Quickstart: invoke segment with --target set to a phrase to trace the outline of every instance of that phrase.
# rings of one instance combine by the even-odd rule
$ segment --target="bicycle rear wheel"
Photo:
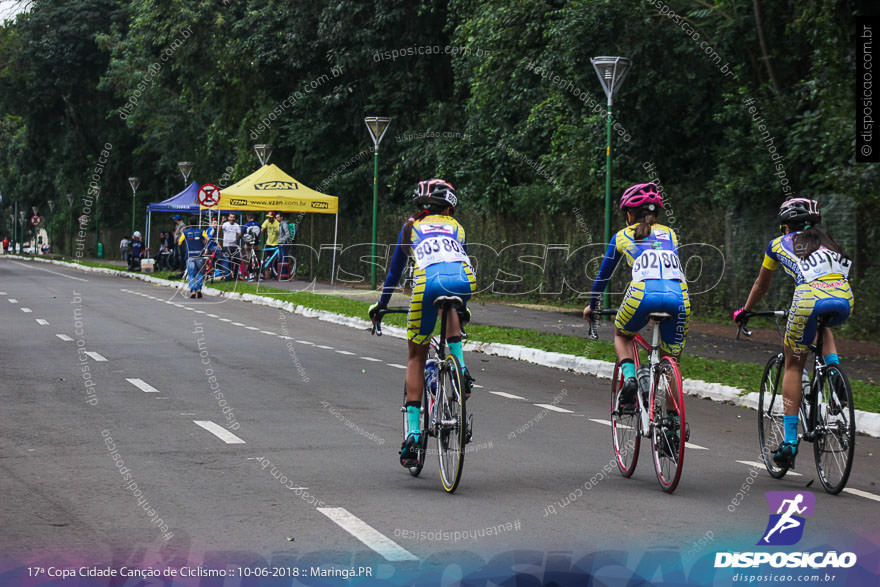
[[[427,390],[423,390],[421,405],[421,422],[420,445],[417,454],[417,464],[408,468],[411,475],[418,476],[422,470],[426,459],[428,431],[428,415]],[[403,427],[403,437],[406,438],[408,434],[408,418],[405,408],[402,413],[403,419],[402,425]],[[406,402],[406,389],[404,385],[404,397],[403,401],[405,406]]]
[[[838,494],[845,486],[851,471],[854,457],[855,441],[855,421],[852,391],[847,376],[841,367],[835,365],[828,368],[823,376],[817,378],[813,385],[817,387],[816,407],[818,411],[814,431],[814,454],[819,478],[826,491],[831,494]]]
[[[682,473],[687,435],[687,427],[681,376],[677,363],[668,357],[662,357],[655,372],[654,384],[650,399],[652,426],[652,451],[656,476],[664,492],[671,493],[676,489]]]
[[[774,478],[782,478],[786,473],[789,467],[780,467],[773,461],[773,453],[780,447],[784,440],[784,402],[782,392],[782,377],[784,370],[784,361],[783,354],[779,353],[767,362],[761,382],[758,405],[758,425],[759,443],[762,459],[770,475]]]
[[[459,485],[463,466],[466,438],[466,406],[462,390],[461,369],[456,357],[449,355],[440,368],[436,409],[438,414],[436,431],[440,473],[444,489],[449,493],[453,493]]]
[[[632,475],[637,465],[641,438],[640,429],[640,415],[637,409],[630,413],[619,413],[617,399],[618,393],[624,382],[619,360],[615,366],[612,382],[611,409],[612,436],[613,446],[618,467],[622,475],[627,478]]]

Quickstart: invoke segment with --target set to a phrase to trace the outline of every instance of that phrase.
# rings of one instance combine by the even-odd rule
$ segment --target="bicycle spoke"
[[[762,460],[770,475],[775,478],[780,478],[785,475],[788,469],[780,467],[773,461],[773,454],[777,450],[784,440],[784,403],[782,399],[781,385],[784,362],[781,353],[769,360],[765,368],[760,387],[758,411],[759,445]]]
[[[839,367],[833,367],[813,384],[818,385],[816,403],[817,416],[815,429],[814,454],[820,480],[827,492],[834,494],[839,493],[845,485],[851,471],[855,445],[854,410],[851,389],[845,374]]]

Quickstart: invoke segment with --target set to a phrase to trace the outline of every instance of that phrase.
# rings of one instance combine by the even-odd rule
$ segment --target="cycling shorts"
[[[843,279],[836,280],[819,280],[796,286],[788,317],[784,339],[784,344],[797,353],[807,353],[809,344],[816,338],[818,318],[823,315],[831,315],[826,325],[830,327],[841,324],[848,318],[853,306],[853,296],[849,282]]]
[[[648,324],[650,313],[661,312],[672,314],[672,318],[660,323],[661,343],[661,350],[669,354],[677,355],[681,353],[685,345],[690,315],[690,305],[687,284],[676,280],[650,279],[643,281],[630,283],[615,319],[615,327],[624,335],[633,336]]]
[[[461,262],[435,263],[423,269],[416,268],[413,275],[414,283],[407,324],[407,339],[419,345],[427,344],[435,327],[438,309],[434,306],[434,300],[440,296],[459,296],[465,303],[476,289],[476,279],[471,267]]]

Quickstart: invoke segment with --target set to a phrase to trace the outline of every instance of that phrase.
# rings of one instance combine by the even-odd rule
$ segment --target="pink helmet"
[[[637,184],[627,189],[620,198],[620,209],[631,208],[636,208],[653,204],[663,208],[663,201],[657,185],[652,182],[647,183]]]

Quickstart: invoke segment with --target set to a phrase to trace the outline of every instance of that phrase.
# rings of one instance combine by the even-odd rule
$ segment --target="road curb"
[[[613,374],[614,363],[515,345],[499,343],[468,341],[464,346],[466,350],[523,361],[543,366],[610,379]],[[291,313],[358,329],[369,329],[370,321],[328,311],[315,309],[265,296],[224,291],[208,287],[202,287],[206,294],[280,309]],[[757,410],[758,392],[744,393],[744,390],[722,384],[686,378],[683,382],[687,394],[716,401],[727,402],[743,407]],[[157,285],[179,289],[186,289],[186,284],[127,271],[82,265],[54,260],[9,255],[5,258],[46,263],[76,268],[84,271],[137,279]],[[880,414],[855,409],[857,432],[880,438]],[[406,338],[405,329],[387,325],[382,332],[396,338]]]

